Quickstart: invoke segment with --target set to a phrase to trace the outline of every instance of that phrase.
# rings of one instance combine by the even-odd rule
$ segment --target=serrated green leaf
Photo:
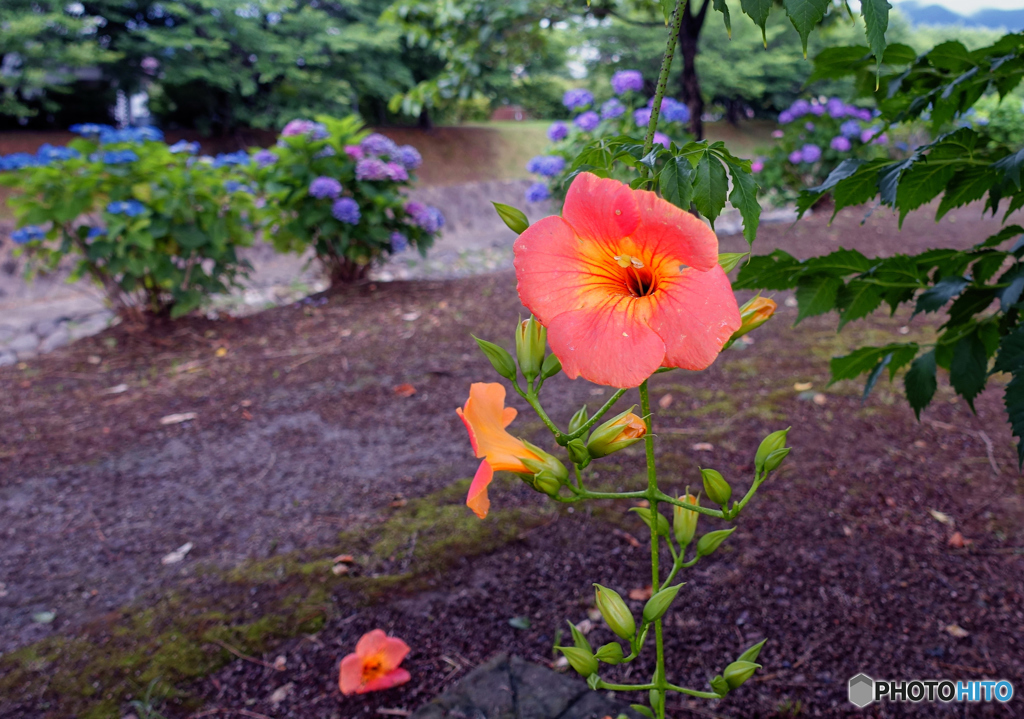
[[[1000,176],[986,167],[976,167],[970,166],[961,170],[952,178],[948,184],[936,214],[936,219],[940,219],[950,210],[964,205],[979,199],[1000,180]]]
[[[830,384],[843,379],[853,379],[861,374],[871,371],[887,355],[892,355],[887,365],[890,371],[890,377],[894,376],[896,371],[914,358],[920,346],[916,343],[891,343],[880,347],[863,347],[847,355],[832,358],[830,362],[831,379]]]
[[[878,286],[872,283],[853,280],[841,290],[837,299],[837,308],[840,313],[840,320],[838,328],[840,332],[848,322],[863,318],[874,312],[882,302],[882,294]]]
[[[868,43],[873,53],[878,60],[876,64],[876,90],[878,85],[878,78],[880,77],[882,61],[886,47],[885,33],[888,28],[889,10],[893,7],[885,0],[861,0],[861,11],[865,25],[865,31]]]
[[[965,277],[952,276],[943,278],[933,286],[926,290],[918,296],[914,314],[936,312],[954,297],[958,295],[971,283]]]
[[[1006,241],[1017,237],[1024,234],[1024,228],[1015,224],[1004,227],[998,232],[994,234],[981,243],[974,246],[973,249],[981,249],[991,247],[996,247]]]
[[[728,188],[728,180],[726,170],[720,161],[705,151],[697,163],[692,200],[700,214],[709,220],[713,229],[715,219],[719,216],[725,205]]]
[[[782,0],[788,16],[801,38],[804,55],[805,58],[807,54],[807,39],[810,33],[823,19],[830,4],[830,0]]]
[[[776,250],[768,255],[754,256],[741,268],[736,281],[732,286],[736,289],[752,289],[785,290],[794,287],[801,268],[801,263],[783,250]]]
[[[773,6],[773,0],[741,0],[741,8],[743,12],[749,16],[762,31],[762,37],[766,48],[767,47],[766,36],[766,24]]]
[[[755,240],[760,220],[761,206],[757,198],[758,186],[752,174],[740,164],[728,160],[729,171],[733,181],[733,189],[729,196],[730,203],[739,210],[743,220],[743,234],[749,245]]]
[[[814,69],[807,81],[808,84],[823,79],[838,79],[843,78],[867,64],[871,58],[871,50],[867,46],[856,46],[832,47],[822,50],[814,59]]]
[[[976,330],[961,339],[954,345],[950,368],[950,382],[953,387],[967,402],[972,411],[975,411],[973,401],[984,388],[986,383],[988,371],[988,358],[985,347]]]
[[[799,324],[805,318],[826,313],[835,308],[838,291],[843,284],[840,279],[830,276],[811,276],[800,279],[796,292],[796,297],[798,304],[798,316],[795,324]]]
[[[937,388],[935,351],[931,350],[915,359],[904,378],[904,385],[908,401],[915,412],[916,417],[920,421],[920,413],[931,401]]]
[[[890,363],[893,358],[893,353],[889,352],[882,357],[868,375],[862,395],[862,402],[866,401],[882,372]]]
[[[918,163],[905,172],[897,188],[896,195],[896,206],[899,210],[899,226],[901,227],[906,214],[929,202],[943,192],[956,171],[956,167],[950,164],[938,163],[930,163],[924,161]]]
[[[825,273],[842,276],[850,274],[867,272],[871,268],[872,264],[860,251],[841,248],[829,254],[821,257],[812,258],[804,262],[805,271],[809,273]]]
[[[694,191],[693,184],[695,173],[689,161],[683,158],[670,158],[659,174],[659,188],[664,199],[680,208],[689,211]]]
[[[963,71],[970,67],[973,63],[970,53],[961,42],[953,40],[939,44],[927,53],[927,59],[932,66],[950,71]]]
[[[723,14],[723,20],[729,37],[731,40],[731,21],[730,12],[725,0],[713,0],[713,8]]]
[[[868,171],[857,173],[836,185],[832,192],[834,203],[833,217],[842,209],[849,206],[860,205],[874,198],[878,193],[878,173],[873,171]]]
[[[1013,435],[1018,438],[1017,447],[1019,468],[1024,467],[1024,374],[1015,371],[1011,380],[1007,385],[1004,395],[1004,404],[1006,408]]]

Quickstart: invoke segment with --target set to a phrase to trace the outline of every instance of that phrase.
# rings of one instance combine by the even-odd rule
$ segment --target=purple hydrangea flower
[[[887,135],[883,133],[873,140],[871,144],[880,145],[887,145],[889,141]]]
[[[851,148],[851,143],[849,139],[842,135],[838,135],[831,140],[830,145],[831,149],[843,152],[848,152]]]
[[[868,128],[861,131],[859,140],[863,143],[869,143],[872,139],[876,131],[876,128]]]
[[[807,163],[813,163],[817,161],[821,158],[822,152],[821,148],[819,146],[812,144],[806,144],[800,149],[800,154],[803,161]]]
[[[366,155],[385,156],[392,157],[398,154],[399,149],[396,143],[392,140],[384,135],[377,133],[373,133],[362,140],[360,146]]]
[[[802,116],[811,112],[811,105],[806,99],[798,99],[793,103],[789,109],[794,118]]]
[[[840,129],[841,134],[848,138],[858,137],[861,132],[861,127],[859,121],[855,120],[849,120],[841,124]]]
[[[575,118],[574,123],[581,129],[585,131],[590,132],[596,129],[600,122],[600,117],[595,111],[587,111]]]
[[[342,185],[337,179],[326,176],[318,176],[310,184],[308,190],[308,194],[313,197],[319,199],[335,199],[342,193]]]
[[[806,122],[804,126],[807,131],[813,131],[815,128],[815,124],[812,122]]]
[[[753,160],[751,164],[751,173],[756,174],[761,172],[764,168],[764,162],[762,158],[758,158]]]
[[[402,232],[394,231],[390,238],[391,252],[396,254],[402,252],[408,248],[408,238]]]
[[[13,242],[20,245],[25,244],[31,241],[43,239],[46,233],[42,227],[33,225],[29,225],[13,231],[10,236]]]
[[[533,158],[527,163],[526,168],[528,172],[550,177],[556,175],[564,169],[566,161],[562,156],[553,155],[547,156],[537,156]]]
[[[788,161],[792,164],[800,164],[803,160],[802,154],[800,150],[795,150],[788,155]]]
[[[602,104],[600,114],[602,119],[613,119],[622,116],[626,111],[626,107],[616,98],[612,98]]]
[[[253,160],[257,165],[259,167],[265,167],[275,163],[278,160],[277,155],[270,151],[265,149],[261,149],[253,155]]]
[[[550,198],[550,193],[547,186],[542,182],[535,182],[525,191],[525,197],[526,201],[532,203],[541,202]]]
[[[810,114],[817,116],[821,116],[825,114],[826,109],[823,105],[815,104],[810,107]]]
[[[365,154],[363,150],[360,146],[356,145],[348,145],[344,147],[344,151],[347,155],[353,159],[358,160],[364,158]]]
[[[426,206],[421,203],[413,201],[406,204],[406,211],[410,216],[414,223],[429,233],[437,233],[445,224],[444,218],[440,211],[433,207]]]
[[[621,95],[631,91],[640,92],[643,88],[644,83],[642,73],[636,70],[621,70],[613,74],[611,81],[611,85],[614,91],[617,95]]]
[[[335,156],[337,151],[329,145],[327,145],[322,148],[314,155],[314,159],[318,159]]]
[[[776,130],[771,133],[772,138],[780,139],[784,137],[784,131],[780,130]]]
[[[790,110],[785,110],[779,114],[778,119],[779,124],[787,124],[793,121],[796,118]]]
[[[592,93],[585,89],[581,88],[567,90],[563,97],[563,105],[571,110],[583,109],[593,104],[594,99]]]
[[[282,137],[297,136],[304,135],[315,140],[324,139],[330,135],[325,126],[320,123],[302,119],[295,119],[286,124],[281,133]]]
[[[555,122],[548,128],[547,135],[550,141],[557,142],[563,139],[568,135],[569,129],[565,123],[561,122]]]
[[[367,157],[356,162],[356,177],[358,180],[381,181],[389,179],[389,172],[387,164],[382,160],[375,157]]]
[[[655,132],[653,139],[654,144],[659,144],[666,148],[669,148],[671,144],[670,138],[666,135],[660,132]]]
[[[353,198],[347,197],[343,197],[338,199],[333,203],[331,212],[334,218],[341,222],[353,225],[359,224],[361,216],[358,204]]]
[[[127,201],[116,201],[109,203],[106,209],[108,213],[116,215],[123,214],[129,217],[136,217],[142,214],[145,210],[144,205],[136,200],[129,200]]]
[[[641,128],[645,128],[649,125],[651,117],[651,109],[647,107],[641,108],[634,111],[634,120],[637,126]]]
[[[673,98],[663,98],[660,118],[667,122],[677,122],[684,123],[689,121],[690,117],[689,107]]]
[[[416,148],[410,145],[405,145],[398,148],[396,159],[406,170],[414,170],[421,166],[422,162],[422,156]]]
[[[404,166],[396,162],[388,162],[385,166],[386,179],[398,182],[403,182],[408,180],[409,178],[408,172]]]
[[[835,119],[839,119],[847,115],[847,105],[840,98],[833,97],[828,100],[825,107],[830,116]]]

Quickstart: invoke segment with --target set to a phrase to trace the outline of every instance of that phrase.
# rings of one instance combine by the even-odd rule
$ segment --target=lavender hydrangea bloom
[[[641,72],[636,70],[622,70],[615,73],[611,79],[611,85],[614,92],[618,95],[622,95],[629,91],[640,92],[643,88],[644,81]]]
[[[851,148],[851,143],[849,139],[842,135],[838,135],[831,140],[830,145],[831,149],[843,152],[848,152]]]
[[[811,112],[811,105],[807,100],[799,99],[793,103],[789,109],[789,112],[795,117],[800,117]]]
[[[407,181],[409,178],[408,171],[402,165],[395,162],[388,162],[385,166],[386,179],[393,181],[400,182]]]
[[[811,131],[815,130],[815,124],[812,122],[806,122],[804,126],[806,130]]]
[[[634,111],[634,120],[638,128],[644,128],[649,125],[651,117],[651,109],[646,107],[640,108]]]
[[[136,200],[129,200],[127,201],[116,201],[109,203],[106,209],[108,213],[116,215],[123,214],[129,217],[136,217],[142,214],[145,210],[144,205]]]
[[[25,244],[31,241],[45,238],[45,231],[41,226],[29,225],[18,229],[11,233],[10,238],[17,244]]]
[[[550,141],[557,142],[563,139],[568,135],[569,129],[565,123],[561,122],[555,122],[548,128],[547,135]]]
[[[396,254],[402,252],[407,249],[409,244],[406,236],[402,232],[394,231],[390,238],[391,252]]]
[[[811,106],[810,113],[816,116],[820,116],[825,115],[826,109],[823,105],[815,104]]]
[[[445,224],[444,218],[440,211],[433,207],[426,206],[421,203],[413,201],[406,204],[406,211],[412,219],[413,223],[430,233],[437,233]]]
[[[550,198],[550,193],[547,186],[541,182],[535,182],[525,191],[525,198],[527,202],[534,203],[543,201]]]
[[[655,132],[653,139],[654,144],[659,144],[666,148],[669,148],[671,144],[670,138],[666,135],[660,132]]]
[[[366,155],[385,156],[392,157],[398,154],[399,149],[396,143],[388,137],[378,133],[374,133],[363,139],[360,145]]]
[[[581,129],[585,131],[590,132],[597,128],[600,122],[600,117],[595,111],[587,111],[575,118],[574,123]]]
[[[841,124],[840,129],[842,135],[848,138],[858,137],[861,132],[860,122],[856,120],[849,120]]]
[[[228,180],[224,182],[224,189],[229,193],[242,192],[248,194],[255,194],[252,188],[248,185],[235,180]]]
[[[358,204],[353,198],[347,197],[343,197],[336,200],[332,206],[332,214],[338,221],[353,225],[359,224],[361,215]]]
[[[526,166],[527,171],[533,173],[548,177],[556,175],[564,169],[566,162],[562,156],[554,155],[548,156],[536,156],[529,161]]]
[[[344,151],[347,155],[353,159],[357,160],[365,158],[365,153],[361,147],[357,145],[348,145],[344,147]]]
[[[259,167],[263,168],[275,163],[278,159],[276,154],[266,149],[262,149],[253,155],[253,160],[257,165]]]
[[[381,181],[389,179],[388,174],[388,168],[385,162],[375,157],[369,157],[357,161],[356,166],[356,180]]]
[[[422,156],[416,148],[410,145],[405,145],[398,148],[396,159],[404,168],[411,171],[416,169],[422,165]]]
[[[813,163],[817,161],[821,158],[822,152],[821,148],[819,146],[812,144],[806,144],[800,149],[800,154],[803,161],[807,163]]]
[[[593,104],[594,99],[592,93],[585,89],[581,88],[567,90],[563,97],[563,105],[571,110],[583,109]]]
[[[285,137],[305,135],[319,139],[326,137],[326,129],[322,124],[303,119],[290,120],[281,131],[281,136]],[[315,136],[322,134],[321,138]]]
[[[833,119],[839,119],[847,115],[847,105],[840,98],[833,97],[828,100],[825,106],[828,113]]]
[[[661,113],[660,117],[667,122],[677,122],[684,123],[689,121],[690,117],[689,107],[673,98],[664,98],[661,108]]]
[[[751,162],[751,173],[756,174],[761,172],[764,168],[764,161],[761,157],[756,159]]]
[[[600,114],[602,119],[613,119],[622,116],[626,111],[626,107],[616,98],[612,98],[602,104]]]
[[[779,114],[778,119],[779,124],[787,124],[791,122],[795,119],[794,115],[787,109]]]
[[[198,142],[189,142],[184,140],[180,140],[167,148],[172,154],[187,153],[187,154],[194,155],[198,153],[200,146]]]
[[[868,128],[861,131],[860,136],[860,141],[865,144],[871,142],[874,135],[877,130],[876,128]]]
[[[111,165],[125,164],[136,161],[139,159],[137,154],[133,151],[128,149],[122,150],[112,150],[102,153],[101,158],[104,164]]]
[[[337,179],[326,176],[318,176],[310,184],[308,190],[308,194],[313,197],[319,199],[334,199],[339,197],[342,191],[342,185]]]
[[[801,151],[795,150],[788,155],[788,161],[792,164],[800,164],[803,160]]]
[[[884,133],[873,140],[871,144],[880,145],[887,145],[889,141],[888,136]]]

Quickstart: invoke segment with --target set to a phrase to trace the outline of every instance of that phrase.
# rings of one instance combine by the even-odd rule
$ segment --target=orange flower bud
[[[772,317],[777,308],[777,304],[774,300],[760,296],[756,296],[740,308],[741,324],[740,328],[734,333],[724,347],[729,347],[739,338],[764,324]]]
[[[647,425],[641,418],[634,414],[632,408],[609,420],[594,430],[587,444],[587,449],[591,457],[596,458],[602,457],[629,446],[643,438],[647,432]]]

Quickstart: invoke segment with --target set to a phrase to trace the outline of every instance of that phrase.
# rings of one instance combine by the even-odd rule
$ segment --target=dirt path
[[[446,282],[395,283],[361,287],[320,306],[292,305],[234,321],[191,321],[151,336],[122,326],[16,368],[0,368],[0,538],[0,652],[76,629],[124,605],[184,586],[200,592],[212,570],[300,549],[336,546],[339,532],[388,519],[405,500],[436,493],[475,468],[453,408],[464,401],[468,382],[492,379],[468,333],[503,341],[521,310],[510,273]],[[770,634],[764,680],[721,706],[726,714],[768,713],[799,701],[818,715],[840,713],[845,680],[856,671],[929,676],[1024,678],[1024,531],[1021,484],[997,386],[980,397],[976,417],[944,387],[922,425],[886,385],[864,407],[852,382],[825,389],[828,357],[858,342],[894,337],[906,318],[876,321],[834,336],[834,317],[790,326],[796,311],[783,303],[779,319],[746,350],[727,353],[708,373],[659,376],[655,395],[675,398],[657,421],[667,476],[692,484],[698,462],[744,478],[757,440],[769,430],[793,424],[793,460],[740,525],[732,552],[698,570],[669,645],[682,679],[698,685],[744,642]],[[564,619],[583,620],[590,582],[604,580],[625,591],[644,582],[642,554],[613,532],[605,515],[558,514],[554,522],[474,562],[456,562],[432,592],[362,607],[341,588],[334,596],[335,614],[315,641],[285,646],[290,671],[283,675],[240,661],[200,688],[212,706],[244,706],[276,716],[348,716],[382,707],[414,707],[458,676],[438,656],[462,657],[471,665],[499,649],[549,659],[554,630]],[[823,217],[763,230],[756,250],[780,246],[799,256],[841,244],[871,253],[973,244],[996,227],[960,212],[938,225],[912,216],[898,235],[891,217],[847,215],[827,229]],[[417,648],[409,661],[416,680],[400,692],[342,704],[329,690],[339,648],[377,624],[393,629]],[[544,393],[563,423],[577,405],[602,401],[592,386],[558,377]],[[537,512],[537,497],[513,484],[495,503]],[[632,451],[607,481],[628,483],[640,469],[642,457]],[[793,383],[812,382],[825,403],[801,400]],[[194,546],[183,562],[162,565],[161,558],[187,541]],[[542,427],[523,412],[519,432],[540,441]],[[295,683],[282,707],[267,703],[274,687]],[[967,550],[946,545],[954,527],[975,543]],[[509,617],[532,616],[533,630],[513,630]],[[161,418],[195,412],[193,420],[162,425]],[[37,716],[38,707],[19,702],[17,716]],[[948,514],[955,527],[934,520],[929,509]],[[959,639],[946,628],[955,624],[968,632]],[[919,318],[909,326],[916,333],[929,326]],[[742,242],[728,237],[723,252]],[[711,451],[691,449],[706,440]]]

